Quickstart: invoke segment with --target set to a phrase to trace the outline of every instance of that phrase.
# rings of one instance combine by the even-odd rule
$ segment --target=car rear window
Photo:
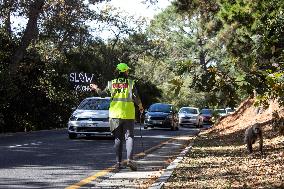
[[[110,105],[110,99],[86,99],[82,101],[78,107],[78,109],[85,110],[108,110]]]
[[[154,104],[150,106],[149,109],[150,112],[164,112],[169,113],[171,110],[171,106],[167,104]]]
[[[220,113],[226,113],[226,110],[224,109],[218,109],[217,112]]]

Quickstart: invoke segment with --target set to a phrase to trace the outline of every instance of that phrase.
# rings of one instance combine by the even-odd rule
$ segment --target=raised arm
[[[90,84],[90,88],[92,91],[96,91],[96,92],[99,96],[104,97],[110,95],[109,87],[108,86],[103,90],[102,90],[95,84]]]

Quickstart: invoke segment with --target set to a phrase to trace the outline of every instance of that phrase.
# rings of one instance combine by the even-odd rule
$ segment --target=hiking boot
[[[127,168],[128,167],[133,171],[137,171],[137,164],[131,160],[128,160],[127,164]]]
[[[115,169],[119,170],[125,168],[122,164],[123,163],[120,162],[116,163],[115,168]]]

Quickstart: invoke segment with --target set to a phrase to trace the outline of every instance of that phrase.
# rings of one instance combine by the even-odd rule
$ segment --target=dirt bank
[[[203,131],[196,140],[192,150],[186,156],[174,172],[172,176],[165,185],[165,188],[284,188],[284,136],[281,136],[271,128],[270,121],[272,117],[272,113],[275,109],[279,112],[280,116],[284,117],[284,109],[280,107],[276,101],[271,101],[270,106],[266,109],[259,107],[253,107],[254,99],[247,99],[238,107],[235,113],[223,118],[219,123],[215,125],[209,130]],[[256,122],[260,122],[264,133],[264,156],[257,152],[257,144],[253,145],[254,153],[249,156],[246,150],[246,147],[243,142],[244,133],[246,128]]]

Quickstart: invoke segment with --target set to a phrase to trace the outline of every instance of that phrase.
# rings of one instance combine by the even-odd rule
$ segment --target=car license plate
[[[163,122],[162,121],[158,121],[154,120],[153,123],[154,124],[162,124]]]
[[[85,127],[93,127],[97,126],[97,123],[90,123],[85,125],[87,126]]]

